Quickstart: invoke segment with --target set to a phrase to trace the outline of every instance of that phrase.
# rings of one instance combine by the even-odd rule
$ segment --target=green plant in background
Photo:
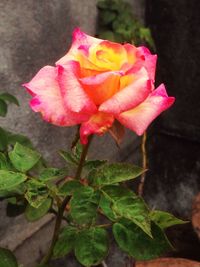
[[[0,172],[0,195],[8,201],[7,213],[11,216],[15,216],[24,213],[27,220],[32,222],[40,219],[49,212],[53,213],[57,215],[55,230],[50,248],[46,256],[43,260],[40,266],[45,266],[51,257],[56,258],[62,257],[73,251],[78,261],[85,266],[91,266],[99,264],[108,254],[109,244],[109,229],[112,229],[114,237],[120,248],[131,256],[138,260],[143,259],[150,259],[160,255],[171,248],[171,246],[164,232],[166,228],[176,224],[185,223],[166,212],[156,211],[150,211],[146,203],[130,189],[126,187],[125,182],[140,176],[145,170],[139,167],[125,163],[109,163],[106,161],[86,159],[86,155],[89,145],[83,146],[79,143],[73,148],[71,152],[61,151],[60,154],[66,162],[66,165],[62,168],[43,167],[42,169],[35,168],[40,160],[42,156],[36,151],[20,144],[16,143],[12,150],[8,151],[8,157],[0,158],[1,167]],[[0,266],[5,267],[17,267],[16,259],[9,251],[2,248],[0,250]],[[77,169],[74,175],[67,175]],[[5,260],[9,262],[9,266],[4,264]]]
[[[2,156],[2,152],[6,157],[6,155],[9,149],[10,148],[14,146],[16,142],[18,142],[22,144],[27,146],[32,147],[32,143],[31,142],[26,136],[19,134],[13,133],[7,130],[2,127],[0,127],[0,157],[4,157]],[[10,104],[14,104],[18,106],[19,106],[19,103],[16,97],[8,93],[4,92],[5,93],[0,93],[0,117],[6,117],[8,109],[8,105]]]
[[[122,0],[100,0],[97,5],[99,11],[98,16],[99,14],[98,23],[98,36],[103,39],[107,39],[111,41],[122,43],[128,42],[129,43],[133,43],[136,45],[146,44],[155,50],[155,45],[149,28],[143,26],[141,22],[135,17],[132,10],[132,6],[128,3]]]
[[[22,173],[18,173],[19,164],[22,171],[27,168],[25,165],[31,167],[36,164],[35,170],[40,168],[44,165],[44,161],[41,156],[36,157],[37,153],[32,151],[31,148],[33,148],[32,142],[24,135],[12,132],[0,126],[0,200],[7,200],[7,205],[6,212],[7,216],[11,217],[15,217],[25,212],[26,207],[28,202],[25,197],[25,193],[26,189],[22,182],[26,180],[26,176]],[[8,93],[5,92],[0,94],[0,117],[6,117],[8,110],[9,104],[14,104],[18,106],[20,105],[16,97]],[[0,267],[21,267],[21,265],[18,265],[17,260],[10,250],[4,248],[0,248]],[[14,147],[17,147],[18,153],[16,160],[12,161],[14,151]],[[40,162],[35,164],[38,159],[40,157]],[[27,163],[23,163],[23,157],[25,156],[24,161]],[[18,150],[20,146],[22,149]],[[26,150],[26,155],[24,154]]]

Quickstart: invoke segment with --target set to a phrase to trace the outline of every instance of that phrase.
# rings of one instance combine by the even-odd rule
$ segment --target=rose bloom
[[[71,126],[80,124],[80,137],[82,144],[86,144],[89,135],[94,134],[101,135],[115,126],[114,122],[118,122],[117,125],[122,125],[130,129],[139,135],[142,135],[151,122],[162,112],[170,107],[174,102],[174,97],[168,97],[163,83],[156,89],[154,88],[155,74],[157,56],[151,54],[149,50],[145,47],[136,47],[130,44],[121,44],[95,38],[88,35],[76,28],[73,34],[73,41],[70,49],[66,55],[56,62],[56,66],[46,66],[41,69],[30,82],[23,85],[33,97],[30,103],[31,108],[36,112],[40,112],[44,120],[59,126]]]

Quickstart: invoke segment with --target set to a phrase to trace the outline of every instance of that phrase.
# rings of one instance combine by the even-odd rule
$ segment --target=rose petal
[[[53,124],[60,126],[71,126],[82,122],[88,119],[88,115],[82,114],[81,115],[73,113],[64,107],[63,102],[61,95],[59,86],[57,80],[57,68],[49,66],[45,66],[40,70],[30,82],[23,85],[30,92],[32,96],[34,96],[30,103],[31,108],[36,112],[41,112],[44,119],[45,120]]]
[[[151,91],[152,85],[150,81],[149,80],[147,72],[143,67],[138,73],[134,74],[133,75],[132,80],[135,79],[132,83],[117,93],[112,97],[106,101],[99,107],[99,111],[105,112],[113,114],[118,114],[122,112],[132,108],[136,106],[145,100]]]
[[[105,133],[112,125],[114,121],[114,117],[111,115],[101,112],[97,112],[97,113],[90,117],[90,119],[86,122],[82,123],[80,130],[80,139],[82,144],[86,144],[88,141],[88,136],[92,134],[96,134],[101,135]]]
[[[71,47],[67,54],[56,62],[56,65],[62,65],[66,64],[69,60],[75,60],[77,56],[78,50],[79,49],[85,50],[85,51],[92,45],[100,43],[102,40],[88,35],[80,30],[81,29],[77,28],[73,31],[72,43]]]
[[[91,47],[89,53],[89,60],[94,64],[100,68],[102,69],[111,70],[120,70],[121,66],[126,62],[127,62],[127,55],[126,51],[122,45],[118,43],[114,43],[109,41],[103,41],[96,45]]]
[[[175,99],[174,97],[168,97],[167,93],[166,92],[165,87],[162,83],[156,90],[151,93],[151,94],[145,101],[135,108],[128,111],[124,112],[117,116],[116,117],[124,126],[132,130],[138,134],[138,135],[142,135],[151,122],[162,112],[167,109],[174,103]]]
[[[80,79],[79,79],[85,91],[95,104],[98,105],[102,104],[103,102],[107,100],[115,94],[119,89],[119,84],[121,75],[121,71],[111,71],[109,72],[105,72],[101,74],[93,76]]]
[[[80,66],[78,62],[74,61],[69,61],[63,66],[58,66],[58,82],[60,86],[61,90],[61,93],[65,104],[68,109],[74,112],[83,112],[91,114],[92,113],[96,112],[97,110],[96,106],[88,96],[83,89],[79,81],[78,82],[78,78],[80,75]]]
[[[152,55],[148,48],[147,48],[143,46],[137,48],[138,53],[137,56],[141,58],[140,62],[147,70],[149,74],[150,79],[152,79],[152,81],[155,81],[155,73],[156,69],[157,55]]]
[[[137,58],[136,56],[137,50],[137,48],[133,45],[126,43],[128,44],[124,44],[123,46],[125,49],[127,53],[127,55],[128,63],[132,65],[136,62]]]

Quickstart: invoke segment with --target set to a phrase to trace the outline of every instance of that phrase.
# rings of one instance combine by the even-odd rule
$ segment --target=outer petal
[[[86,34],[83,32],[78,28],[76,28],[73,33],[72,41],[72,45],[70,49],[66,55],[56,62],[57,65],[63,65],[69,60],[73,60],[76,58],[79,47],[81,50],[82,48],[87,49],[88,46],[88,49],[91,45],[98,44],[103,40],[96,38],[95,38]]]
[[[103,134],[111,127],[114,121],[114,117],[111,115],[101,112],[97,112],[97,113],[90,117],[90,119],[86,122],[82,123],[80,130],[80,136],[81,142],[82,144],[86,144],[88,140],[87,140],[89,135],[94,134],[102,135]]]
[[[141,58],[140,59],[138,62],[138,65],[142,64],[147,70],[149,74],[150,79],[152,79],[152,81],[155,81],[155,74],[157,58],[157,55],[152,55],[148,48],[147,48],[143,46],[142,47],[138,47],[138,51],[137,56]]]
[[[116,117],[124,126],[132,130],[138,134],[138,135],[142,135],[151,122],[162,112],[167,109],[174,103],[175,99],[174,97],[168,97],[167,93],[166,92],[165,87],[162,83],[156,90],[151,93],[151,94],[145,101],[135,108],[128,111],[124,112],[117,116]]]
[[[97,111],[96,105],[95,105],[85,92],[78,79],[80,76],[80,66],[78,62],[74,61],[69,61],[63,66],[58,66],[58,81],[61,89],[61,93],[65,104],[68,109],[74,112],[83,112],[91,114]]]
[[[70,111],[64,107],[60,91],[59,85],[57,81],[57,68],[56,68],[50,66],[46,66],[42,68],[30,82],[22,85],[27,88],[33,97],[34,96],[30,103],[31,108],[36,112],[41,112],[44,119],[45,120],[53,124],[60,126],[71,126],[82,122],[88,119],[88,115],[83,114],[79,115]]]
[[[111,71],[109,72],[105,72],[101,74],[93,76],[80,79],[79,79],[85,91],[97,106],[101,104],[105,101],[107,100],[115,94],[119,89],[121,73],[120,71]]]
[[[102,104],[99,108],[100,111],[109,113],[114,114],[118,114],[122,112],[130,109],[136,106],[145,100],[151,91],[152,85],[150,80],[149,79],[147,72],[143,67],[139,72],[134,75],[133,73],[133,79],[135,79],[132,83],[117,93],[112,97]]]

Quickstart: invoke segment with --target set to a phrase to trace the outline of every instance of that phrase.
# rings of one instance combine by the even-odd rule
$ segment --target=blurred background
[[[165,83],[169,94],[176,97],[176,102],[171,108],[156,120],[147,133],[147,143],[148,171],[144,187],[144,196],[151,207],[168,211],[183,219],[191,219],[193,202],[200,189],[200,107],[199,103],[200,91],[200,70],[199,66],[200,58],[200,2],[196,0],[178,0],[174,1],[164,0],[129,0],[130,8],[129,8],[138,22],[148,27],[151,31],[153,43],[148,33],[143,41],[151,46],[151,51],[158,54],[157,76],[157,84]],[[73,29],[77,27],[91,35],[106,34],[102,30],[102,19],[99,14],[102,9],[97,7],[98,0],[0,0],[0,63],[0,84],[0,92],[6,91],[16,96],[20,103],[20,109],[14,105],[10,107],[6,118],[0,118],[0,125],[10,130],[27,135],[47,160],[55,166],[61,166],[63,162],[58,155],[57,151],[64,148],[69,148],[75,131],[73,128],[61,128],[53,126],[42,121],[39,115],[31,111],[28,104],[30,98],[21,85],[31,79],[39,69],[45,65],[53,65],[62,56],[66,53],[71,42],[71,36]],[[35,223],[27,223],[22,215],[12,218],[6,216],[6,203],[0,202],[0,245],[12,249],[19,260],[27,266],[32,267],[47,247],[51,235],[52,223],[52,216],[48,216]],[[95,139],[89,155],[98,158],[105,158],[115,161],[126,161],[141,165],[141,138],[127,131],[125,139],[119,149],[108,135]],[[170,229],[169,234],[176,250],[171,255],[200,261],[200,245],[197,233],[194,230],[191,223]],[[118,266],[123,262],[123,256],[114,246],[110,260],[113,267]],[[107,17],[109,25],[112,16],[108,11]],[[67,266],[77,266],[71,259]],[[114,36],[107,35],[111,40]]]

